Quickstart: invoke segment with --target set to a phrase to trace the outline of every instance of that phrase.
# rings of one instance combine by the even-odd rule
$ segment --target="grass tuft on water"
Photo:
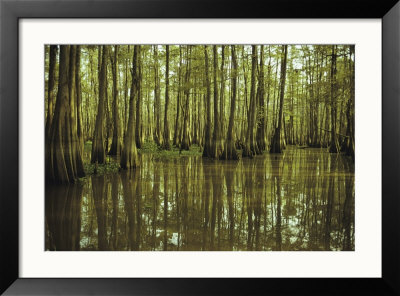
[[[90,156],[92,145],[92,141],[89,140],[84,143],[84,154],[86,157],[83,164],[85,173],[86,175],[85,177],[78,179],[83,182],[85,178],[92,175],[101,175],[118,172],[119,170],[119,162],[114,161],[110,156],[106,155],[107,161],[105,164],[97,164],[97,169],[95,164],[90,163]]]
[[[95,172],[96,166],[96,164],[88,163],[84,163],[84,169],[86,174],[89,175],[98,174],[96,175],[101,175],[109,173],[116,172],[119,170],[119,164],[118,162],[110,161],[109,163],[101,164],[97,164],[97,172]]]

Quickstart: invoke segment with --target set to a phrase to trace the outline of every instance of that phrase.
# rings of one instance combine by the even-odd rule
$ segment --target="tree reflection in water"
[[[83,185],[55,186],[46,187],[46,250],[55,250],[237,250],[291,251],[296,250],[354,250],[354,166],[342,155],[331,154],[319,149],[297,149],[289,146],[283,154],[267,154],[250,159],[222,162],[198,157],[160,158],[147,154],[141,155],[141,166],[134,170],[107,175],[87,178]]]

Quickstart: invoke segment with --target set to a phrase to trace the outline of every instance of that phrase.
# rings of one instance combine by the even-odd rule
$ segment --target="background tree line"
[[[53,182],[69,183],[84,175],[83,156],[84,143],[91,142],[90,163],[100,164],[106,162],[106,155],[118,155],[121,169],[130,168],[139,165],[137,149],[141,149],[146,142],[154,142],[161,149],[169,150],[175,147],[185,151],[194,145],[200,146],[203,156],[218,159],[238,159],[242,157],[253,157],[264,152],[281,153],[286,145],[298,145],[304,147],[327,147],[331,153],[343,152],[354,158],[354,46],[350,45],[60,45],[48,45],[46,49],[45,70],[46,92],[46,179]]]

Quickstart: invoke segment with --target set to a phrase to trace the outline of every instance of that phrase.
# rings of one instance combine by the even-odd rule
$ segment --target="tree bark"
[[[220,156],[222,152],[223,147],[222,147],[220,139],[220,121],[218,109],[219,105],[218,101],[219,99],[218,89],[217,72],[218,64],[217,51],[217,47],[215,44],[213,47],[213,65],[214,87],[214,125],[212,142],[211,147],[211,152],[210,156],[213,158],[218,159]]]
[[[257,57],[257,50],[255,44],[252,47],[252,65],[251,78],[250,99],[249,114],[247,132],[246,137],[246,141],[243,152],[243,156],[251,158],[260,153],[255,140],[255,131],[257,109],[256,94],[256,79]]]
[[[170,140],[168,118],[169,97],[169,45],[166,45],[166,65],[165,82],[166,86],[165,87],[165,103],[164,122],[164,126],[163,143],[163,147],[166,151],[171,149],[170,144]]]
[[[112,143],[109,151],[109,155],[118,155],[120,152],[120,145],[121,147],[120,138],[120,124],[118,106],[119,106],[118,97],[119,96],[118,91],[118,78],[119,74],[118,59],[118,49],[119,49],[118,45],[114,45],[114,57],[112,60],[112,64],[113,86],[113,103],[112,107],[113,117],[113,134]]]
[[[75,77],[76,85],[77,117],[77,130],[78,144],[79,150],[81,155],[83,155],[83,144],[84,146],[82,123],[82,111],[81,113],[82,105],[82,96],[81,83],[80,68],[81,46],[77,44],[76,49],[76,58]]]
[[[73,169],[79,175],[76,177],[80,177],[84,175],[83,171],[84,171],[81,152],[80,146],[80,142],[78,138],[77,127],[78,110],[77,105],[77,101],[76,84],[77,86],[76,78],[76,74],[77,70],[76,66],[76,46],[70,46],[70,53],[68,77],[69,98],[70,110],[69,122],[70,128],[69,135],[71,143],[71,158]]]
[[[180,120],[179,122],[180,116],[180,98],[181,90],[180,92],[181,86],[181,79],[182,59],[182,48],[180,44],[179,47],[179,52],[180,60],[179,58],[178,78],[178,87],[177,96],[176,115],[174,132],[173,145],[178,146],[180,146],[180,137],[179,133],[180,127]]]
[[[48,105],[46,121],[45,126],[45,133],[47,138],[49,136],[50,128],[51,127],[54,109],[54,93],[55,79],[56,63],[56,59],[58,50],[56,45],[50,45],[49,50],[49,70],[48,91]]]
[[[157,146],[161,146],[162,142],[161,127],[161,121],[160,116],[161,118],[160,112],[161,114],[160,92],[160,83],[159,70],[158,55],[158,51],[157,46],[154,46],[154,78],[155,80],[154,97],[155,129],[154,140],[157,145]]]
[[[208,53],[208,49],[206,45],[204,47],[205,69],[205,82],[207,90],[206,91],[206,117],[207,115],[205,126],[205,137],[204,144],[203,157],[211,157],[212,155],[211,138],[211,101],[210,103],[211,97],[210,80],[209,76]]]
[[[340,152],[339,144],[338,141],[336,133],[336,93],[336,58],[335,45],[332,45],[331,54],[331,61],[330,84],[330,95],[331,103],[330,101],[331,107],[331,138],[329,152],[332,153],[336,153]]]
[[[139,45],[135,45],[134,50],[131,73],[132,75],[132,81],[130,94],[129,105],[129,116],[127,130],[124,138],[124,142],[121,155],[120,163],[120,167],[123,169],[134,168],[138,166],[139,162],[135,140],[135,125],[134,127],[135,119],[135,99],[138,94],[139,79],[141,79],[138,74],[138,61]]]
[[[225,71],[224,67],[225,63],[225,45],[221,45],[221,66],[220,75],[221,83],[220,81],[221,86],[220,95],[220,112],[219,110],[220,121],[219,126],[220,124],[220,131],[219,133],[220,137],[221,145],[224,146],[223,140],[224,142],[223,136],[225,132]]]
[[[271,142],[270,153],[280,153],[282,152],[281,141],[281,131],[282,125],[283,109],[285,90],[286,71],[287,55],[287,45],[283,45],[282,52],[283,56],[282,56],[280,84],[280,102],[278,120],[278,126],[275,130],[274,135]]]
[[[76,97],[74,96],[75,88],[72,92],[69,90],[75,87],[75,79],[74,69],[71,69],[71,67],[75,68],[75,58],[71,63],[71,57],[75,57],[75,49],[71,49],[71,47],[62,45],[60,48],[60,61],[58,85],[58,90],[54,114],[48,138],[46,140],[46,159],[45,163],[46,169],[46,181],[53,183],[73,183],[76,179],[85,175],[81,156],[79,151],[77,142],[76,113],[75,103]]]
[[[266,149],[265,120],[264,93],[265,95],[264,84],[264,47],[265,46],[261,45],[260,54],[260,64],[258,84],[257,98],[258,104],[259,109],[258,116],[260,120],[257,120],[257,146],[260,151],[259,152],[261,153]]]
[[[108,47],[103,45],[102,55],[102,59],[100,68],[99,81],[99,96],[98,109],[94,134],[93,139],[91,161],[91,163],[101,163],[99,164],[105,163],[105,155],[104,138],[103,123],[105,99],[107,88],[106,84],[107,68],[107,57]]]
[[[231,45],[232,71],[231,78],[232,88],[231,101],[230,112],[229,123],[227,131],[227,139],[225,145],[225,149],[220,158],[228,160],[228,159],[237,160],[239,159],[239,155],[235,148],[234,129],[235,112],[236,106],[237,82],[237,73],[238,67],[236,57],[236,52],[235,45]],[[228,183],[228,178],[227,181]]]
[[[191,62],[191,47],[192,46],[188,45],[186,51],[186,68],[184,84],[185,86],[184,90],[185,100],[184,115],[183,113],[184,119],[182,135],[182,139],[180,147],[180,150],[189,150],[190,146],[190,139],[188,127],[189,115],[190,110],[189,109],[190,88],[190,84]]]
[[[352,157],[354,162],[355,152],[354,128],[354,102],[355,94],[354,83],[355,79],[354,68],[354,64],[351,58],[354,53],[354,45],[350,45],[349,67],[350,75],[350,97],[347,103],[346,115],[347,119],[347,129],[346,150],[346,154]]]
[[[138,86],[138,95],[136,99],[136,122],[135,129],[136,147],[141,149],[142,145],[142,110],[142,79],[139,79]],[[141,56],[141,49],[139,46],[138,51],[138,73],[139,77],[142,77],[142,60],[140,54]]]

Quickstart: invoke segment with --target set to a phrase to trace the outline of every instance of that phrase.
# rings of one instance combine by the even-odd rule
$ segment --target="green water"
[[[88,177],[80,184],[65,186],[46,186],[46,250],[74,250],[201,251],[222,250],[240,251],[261,250],[265,251],[324,250],[354,250],[354,166],[348,158],[342,155],[330,154],[324,149],[302,149],[287,147],[283,154],[265,154],[251,159],[245,158],[238,161],[216,161],[192,155],[170,158],[149,154],[140,155],[141,166],[134,170]]]

